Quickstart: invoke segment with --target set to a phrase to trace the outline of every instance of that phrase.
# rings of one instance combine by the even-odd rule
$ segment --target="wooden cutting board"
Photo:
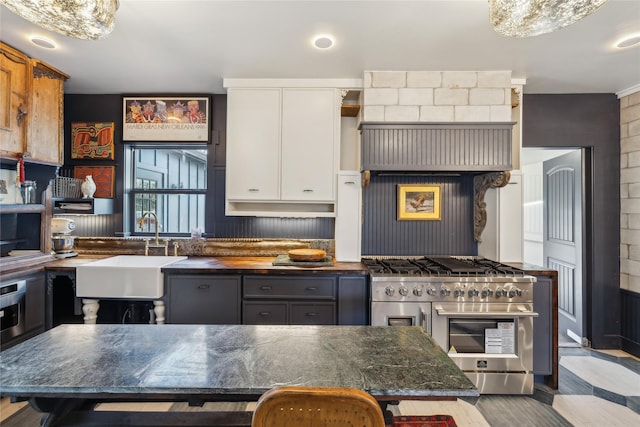
[[[296,249],[288,251],[289,259],[296,261],[319,261],[323,260],[326,256],[326,252],[324,250],[314,249]]]

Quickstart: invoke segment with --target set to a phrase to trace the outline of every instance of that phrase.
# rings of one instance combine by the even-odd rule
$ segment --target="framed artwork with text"
[[[124,96],[123,101],[123,142],[210,142],[210,98],[194,96],[175,97],[161,96],[134,96],[128,97]]]

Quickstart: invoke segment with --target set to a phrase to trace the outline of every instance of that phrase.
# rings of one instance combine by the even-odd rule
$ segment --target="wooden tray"
[[[284,266],[307,267],[329,267],[334,265],[332,257],[327,256],[323,260],[317,261],[294,261],[290,259],[288,255],[278,255],[272,263],[273,266]]]
[[[324,250],[314,249],[296,249],[288,251],[289,258],[294,261],[320,261],[324,260],[326,256],[326,252]]]

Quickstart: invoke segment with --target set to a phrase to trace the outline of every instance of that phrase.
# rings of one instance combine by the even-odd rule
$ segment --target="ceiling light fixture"
[[[316,48],[321,49],[327,49],[331,48],[334,44],[334,39],[332,36],[328,35],[317,35],[313,40],[313,44]]]
[[[530,37],[552,32],[576,22],[594,12],[608,0],[489,0],[490,8],[490,21],[495,31],[502,35],[510,37]]]
[[[115,23],[115,14],[119,4],[119,0],[94,0],[80,1],[58,0],[22,0],[16,1],[0,0],[0,3],[21,17],[48,30],[79,39],[94,40],[104,38],[113,30]]]
[[[32,43],[40,47],[47,49],[53,49],[57,48],[57,44],[50,39],[39,35],[33,35],[28,38]]]
[[[618,41],[615,45],[618,48],[628,48],[640,44],[640,34],[633,34],[635,35],[628,36]]]

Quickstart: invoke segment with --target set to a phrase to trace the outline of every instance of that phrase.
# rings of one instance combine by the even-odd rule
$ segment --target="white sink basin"
[[[187,256],[149,256],[121,255],[89,263],[76,267],[76,296],[87,298],[124,298],[128,299],[143,298],[159,298],[163,296],[164,292],[163,274],[161,268],[178,261],[185,260]]]

